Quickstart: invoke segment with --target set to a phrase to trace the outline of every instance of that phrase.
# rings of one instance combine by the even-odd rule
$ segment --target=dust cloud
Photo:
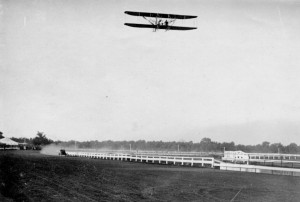
[[[40,153],[42,154],[49,155],[58,155],[61,149],[66,149],[61,146],[61,145],[52,144],[42,147],[42,149]]]
[[[77,148],[70,146],[72,147],[67,147],[63,145],[57,144],[51,144],[49,145],[43,146],[41,151],[40,152],[41,154],[50,155],[59,155],[61,149],[63,149],[67,151],[88,152],[98,152],[117,151],[121,152],[125,150],[113,150],[110,148],[103,147],[101,148],[92,148],[94,149],[88,148]]]

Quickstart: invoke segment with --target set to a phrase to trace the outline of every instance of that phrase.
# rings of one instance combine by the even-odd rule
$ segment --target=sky
[[[300,144],[300,56],[300,2],[292,0],[209,0],[167,0],[163,1],[153,0],[136,1],[132,0],[100,0],[22,1],[2,0],[0,5],[0,129],[6,137],[34,137],[39,130],[54,140],[76,140],[80,141],[97,140],[197,141],[209,136],[213,141],[226,142],[233,141],[237,144],[258,144],[264,141]],[[125,15],[124,11],[156,12],[199,16],[196,20],[180,20],[175,23],[179,26],[197,26],[199,29],[188,31],[153,31],[149,29],[140,29],[124,26],[124,22],[141,23],[148,23],[142,18]]]

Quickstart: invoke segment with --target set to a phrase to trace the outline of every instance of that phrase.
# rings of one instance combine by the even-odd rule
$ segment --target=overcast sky
[[[0,130],[8,137],[34,137],[38,131],[43,131],[52,140],[128,140],[199,141],[204,137],[208,137],[215,141],[231,141],[244,144],[256,144],[264,141],[300,144],[300,5],[299,1],[279,0],[164,0],[147,0],[143,1],[123,0],[87,0],[27,1],[1,1],[1,21],[0,102]],[[124,26],[124,22],[147,23],[144,19],[124,15],[125,10],[134,11],[172,13],[198,16],[197,20],[177,21],[178,26],[197,26],[198,30],[186,31],[163,31],[153,32],[149,29],[140,29]]]

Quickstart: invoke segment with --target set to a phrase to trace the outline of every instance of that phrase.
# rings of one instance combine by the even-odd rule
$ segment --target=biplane
[[[129,15],[134,16],[142,17],[150,23],[148,24],[127,23],[124,24],[124,25],[137,28],[152,28],[154,32],[155,31],[159,29],[162,29],[167,31],[170,30],[190,30],[197,29],[197,27],[196,27],[174,26],[175,21],[179,19],[183,20],[197,18],[197,16],[187,15],[170,14],[158,13],[139,12],[129,11],[125,11],[125,14]]]

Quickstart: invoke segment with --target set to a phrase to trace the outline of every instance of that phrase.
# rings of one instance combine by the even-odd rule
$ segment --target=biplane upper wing
[[[180,19],[188,19],[197,18],[197,16],[187,15],[170,14],[158,13],[139,12],[129,11],[125,11],[125,15],[126,14],[134,16],[148,17],[163,18]]]
[[[150,24],[142,24],[130,23],[126,23],[124,24],[131,27],[142,28],[149,28],[158,29],[175,30],[187,30],[198,29],[195,27],[187,27],[173,26],[169,26],[163,25],[159,26]]]

